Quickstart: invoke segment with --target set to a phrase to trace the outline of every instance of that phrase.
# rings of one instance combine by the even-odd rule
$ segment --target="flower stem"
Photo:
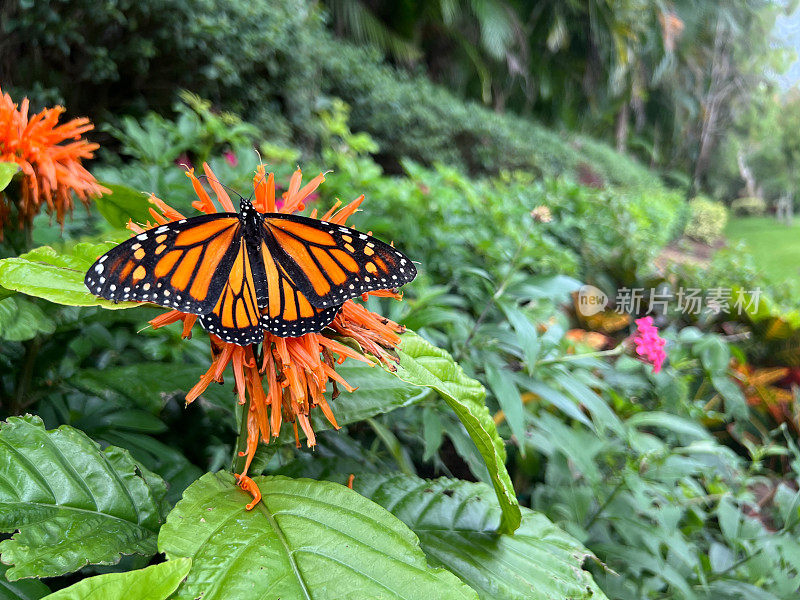
[[[601,351],[579,354],[569,354],[556,358],[540,360],[536,362],[536,366],[554,364],[598,357],[605,356],[613,356],[621,354],[624,349],[624,344],[620,344],[612,349]]]
[[[251,400],[250,395],[248,394],[244,405],[237,404],[236,412],[238,428],[238,433],[232,458],[231,468],[234,473],[241,473],[246,461],[246,456],[248,437],[248,418]]]

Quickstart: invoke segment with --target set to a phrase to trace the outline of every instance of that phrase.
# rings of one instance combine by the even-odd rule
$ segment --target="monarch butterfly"
[[[374,290],[396,288],[415,279],[417,269],[404,254],[380,240],[350,228],[302,216],[277,213],[259,213],[248,199],[241,198],[239,213],[219,213],[183,219],[152,228],[120,244],[98,259],[87,272],[84,283],[92,293],[113,301],[144,301],[198,315],[202,328],[228,342],[243,346],[262,341],[264,328],[279,337],[294,337],[321,330],[333,320],[344,301]]]

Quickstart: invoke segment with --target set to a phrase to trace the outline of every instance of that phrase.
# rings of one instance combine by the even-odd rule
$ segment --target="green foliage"
[[[365,473],[354,476],[354,489],[389,510],[417,534],[422,548],[433,565],[450,569],[486,599],[533,599],[566,598],[603,600],[605,596],[587,572],[580,570],[581,562],[594,556],[572,538],[554,526],[540,513],[524,508],[521,527],[512,535],[495,534],[501,516],[490,490],[485,485],[450,479],[424,480],[404,475],[373,474]],[[417,510],[422,504],[426,507],[424,511]]]
[[[638,366],[620,357],[615,366],[570,362],[569,380],[589,383],[597,395],[594,400],[612,406],[621,417],[613,426],[600,429],[597,410],[592,410],[593,424],[567,423],[553,415],[542,402],[529,404],[528,432],[525,439],[531,453],[547,464],[528,459],[518,465],[530,483],[531,503],[597,554],[618,575],[596,570],[595,576],[609,597],[624,599],[658,596],[681,598],[702,597],[704,589],[750,590],[756,585],[774,597],[791,597],[800,584],[791,549],[779,550],[786,542],[792,546],[794,520],[784,522],[774,511],[785,510],[766,502],[758,511],[751,511],[755,486],[769,476],[763,461],[767,455],[796,456],[794,443],[780,444],[778,437],[765,436],[759,445],[747,445],[751,454],[745,460],[717,441],[707,426],[742,415],[743,399],[728,402],[728,389],[717,390],[725,400],[725,413],[718,413],[719,399],[707,402],[703,394],[705,377],[714,382],[727,367],[731,352],[723,340],[688,328],[670,340],[669,367],[649,384],[635,376]],[[560,375],[541,369],[536,378],[562,380]],[[771,531],[774,517],[779,531]]]
[[[36,3],[29,4],[15,0],[6,10],[3,28],[7,40],[4,50],[14,71],[9,78],[28,93],[34,93],[33,105],[60,100],[77,113],[101,118],[109,114],[143,114],[148,107],[164,112],[173,104],[175,88],[186,87],[237,113],[245,112],[272,133],[286,138],[291,124],[297,126],[308,118],[312,104],[307,87],[313,80],[314,35],[321,32],[319,18],[300,0],[273,0],[265,3],[170,0],[133,1],[115,0],[99,7],[87,0],[69,0],[49,7]],[[280,106],[286,106],[287,117],[280,116]],[[38,52],[26,51],[33,44]]]
[[[464,372],[452,359],[448,353],[431,345],[421,338],[407,334],[403,338],[402,348],[397,350],[401,360],[395,373],[401,379],[433,389],[438,392],[460,420],[486,463],[502,512],[500,531],[511,534],[520,524],[520,511],[511,480],[504,466],[506,456],[503,441],[498,435],[493,421],[483,402],[485,392],[479,382],[465,376]]]
[[[44,597],[50,593],[49,588],[39,580],[35,579],[23,579],[15,581],[8,581],[5,576],[8,566],[0,563],[0,599],[5,600],[38,600]]]
[[[20,169],[19,165],[17,163],[9,162],[0,162],[0,192],[2,192],[10,183],[13,178]]]
[[[4,416],[33,412],[42,419],[11,417],[0,432],[6,451],[4,530],[20,532],[2,542],[1,589],[41,598],[48,590],[6,578],[53,576],[125,557],[99,577],[95,567],[48,581],[57,596],[170,595],[193,563],[176,597],[282,597],[651,598],[793,598],[800,588],[797,535],[800,452],[785,426],[770,433],[750,412],[730,360],[787,360],[797,355],[798,316],[771,301],[715,336],[718,320],[666,321],[669,359],[661,374],[629,356],[631,327],[603,339],[607,352],[590,352],[566,305],[584,281],[606,289],[647,286],[664,278],[651,267],[659,251],[683,231],[688,211],[681,194],[663,187],[652,172],[588,137],[549,131],[534,122],[469,103],[425,78],[383,64],[377,54],[336,40],[322,28],[320,16],[296,0],[259,3],[173,0],[113,1],[98,8],[79,0],[66,0],[53,7],[3,8],[4,46],[19,84],[46,94],[63,89],[71,110],[101,117],[120,150],[106,149],[96,173],[114,192],[98,201],[99,214],[79,215],[62,236],[37,222],[33,252],[1,251],[0,308],[0,400]],[[146,192],[155,192],[188,216],[195,195],[176,161],[209,162],[220,180],[248,196],[257,145],[284,186],[301,155],[328,179],[308,208],[327,209],[334,197],[368,196],[352,224],[398,244],[422,266],[403,303],[370,297],[366,305],[418,332],[404,334],[395,372],[349,360],[335,369],[357,391],[328,398],[341,429],[335,431],[317,411],[310,415],[319,440],[315,453],[296,448],[291,430],[259,447],[250,471],[264,494],[263,502],[247,512],[249,497],[222,471],[237,459],[233,444],[241,416],[228,372],[224,386],[212,385],[188,408],[184,396],[208,367],[208,338],[181,339],[179,324],[157,330],[143,328],[155,309],[117,310],[85,292],[82,274],[113,240],[127,239],[126,220],[148,220]],[[606,25],[564,22],[581,7],[540,7],[552,22],[530,21],[550,52],[536,61],[562,60],[572,26],[598,31],[598,60],[616,61],[615,82],[631,92],[644,66],[626,62],[654,9],[630,2],[624,14],[594,4]],[[493,11],[498,2],[470,2],[461,13],[477,15],[463,30],[464,45],[512,49],[517,40],[502,33],[514,13]],[[760,281],[754,265],[732,249],[708,266],[675,273],[678,281],[750,287]],[[651,115],[661,105],[598,93],[596,106],[608,117],[627,105]],[[435,3],[452,34],[464,20],[453,3]],[[644,130],[637,145],[658,163],[665,147]],[[544,100],[562,85],[543,73],[538,85]],[[155,537],[168,562],[141,570],[156,550]],[[173,105],[176,86],[190,86],[197,95]],[[495,68],[486,68],[480,89],[503,96],[490,82]],[[38,51],[18,57],[20,36],[33,41]],[[566,123],[577,103],[558,97]],[[690,134],[677,165],[693,159]],[[659,121],[659,132],[678,131],[677,124]],[[354,491],[338,485],[355,473]],[[700,55],[675,59],[703,66]],[[704,32],[687,31],[686,40],[700,40]],[[742,348],[726,342],[733,330]],[[602,40],[620,42],[611,53]]]
[[[380,63],[376,54],[342,42],[326,41],[328,48],[320,52],[325,87],[329,93],[345,100],[352,108],[351,121],[355,129],[368,132],[378,143],[383,153],[397,159],[405,157],[425,164],[442,163],[460,167],[474,173],[497,173],[501,170],[523,169],[552,176],[565,172],[577,173],[579,165],[587,162],[608,182],[623,186],[658,185],[657,178],[632,160],[619,155],[597,143],[586,142],[592,154],[584,156],[560,136],[529,120],[510,115],[501,115],[473,103],[465,102],[421,76],[412,76]]]
[[[191,569],[191,559],[181,558],[134,571],[99,575],[85,579],[69,587],[47,596],[47,600],[166,600],[175,590]]]
[[[31,339],[40,334],[52,334],[55,328],[55,323],[41,309],[38,305],[22,297],[8,297],[0,301],[0,338],[10,341],[22,341]]]
[[[143,192],[137,192],[129,187],[117,184],[105,183],[103,185],[111,190],[111,194],[106,194],[94,199],[94,205],[102,217],[113,227],[119,229],[124,229],[131,220],[135,223],[146,223],[152,219],[148,209],[152,207],[148,200],[147,195]]]
[[[174,106],[175,120],[169,120],[156,113],[149,113],[140,121],[130,116],[123,117],[120,128],[108,127],[109,131],[122,142],[122,153],[147,164],[152,164],[163,168],[180,161],[202,163],[210,159],[214,150],[247,146],[258,135],[258,130],[254,125],[244,122],[235,114],[224,112],[220,113],[212,111],[211,102],[185,91],[181,93],[181,101]]]
[[[84,0],[69,0],[48,12],[39,7],[15,8],[6,28],[10,35],[9,54],[15,83],[29,94],[37,89],[35,104],[53,97],[64,98],[71,110],[105,120],[109,112],[140,115],[148,108],[165,113],[175,99],[163,92],[182,86],[256,123],[264,138],[271,142],[291,140],[306,150],[324,144],[325,116],[339,97],[351,105],[353,128],[371,134],[383,155],[394,166],[405,157],[428,165],[440,162],[478,173],[497,173],[503,169],[525,169],[541,174],[577,173],[580,165],[588,164],[605,182],[626,186],[656,186],[659,179],[644,167],[604,145],[581,138],[576,144],[528,118],[501,114],[465,100],[428,80],[385,65],[377,53],[334,38],[324,27],[317,13],[298,0],[271,0],[266,3],[170,0],[150,0],[144,3],[117,0],[98,9]],[[211,114],[206,103],[193,98],[189,113],[181,103],[173,107],[180,115],[177,129],[152,112],[140,124],[126,116],[113,134],[127,138],[122,151],[133,156],[156,156],[163,167],[186,152],[200,162],[207,158],[211,142],[224,140],[233,145],[255,133],[226,114]],[[23,51],[18,39],[34,40],[41,52],[35,55]],[[53,63],[75,65],[62,72],[47,67]],[[81,17],[89,9],[95,15],[89,28]],[[106,47],[106,35],[115,40],[113,52]],[[228,31],[236,31],[236,43],[230,43]],[[510,14],[498,9],[496,18]]]
[[[476,598],[475,593],[446,570],[429,568],[415,535],[400,521],[379,506],[341,485],[304,479],[294,480],[283,477],[259,477],[254,479],[263,493],[262,501],[250,512],[245,509],[245,493],[235,486],[233,477],[225,472],[205,475],[187,489],[182,500],[170,514],[159,536],[159,548],[169,558],[192,557],[193,565],[188,577],[178,590],[175,598],[224,598],[233,600],[269,593],[271,597],[297,597],[340,598],[343,592],[353,597],[422,598]]]
[[[18,256],[0,260],[0,286],[7,289],[61,304],[73,306],[101,306],[112,309],[132,308],[136,303],[124,302],[116,303],[91,295],[84,284],[84,277],[88,269],[96,259],[116,244],[105,242],[100,244],[94,243],[78,243],[71,247],[68,252],[60,253],[50,247],[41,247]]]
[[[50,577],[74,571],[88,564],[114,564],[122,554],[154,555],[156,536],[165,515],[164,498],[166,491],[163,481],[133,461],[127,451],[112,447],[103,451],[82,432],[69,427],[47,432],[40,418],[28,416],[24,418],[11,418],[0,427],[0,441],[8,453],[2,464],[2,479],[8,484],[2,488],[0,530],[7,532],[19,531],[10,539],[0,542],[0,554],[4,563],[14,566],[4,574],[9,581],[25,577]]]
[[[712,244],[721,238],[727,222],[727,209],[720,203],[715,202],[703,197],[697,197],[689,202],[689,216],[685,231],[687,236],[707,244]]]
[[[730,209],[734,216],[763,216],[767,209],[767,205],[764,199],[757,197],[744,197],[735,199],[731,204]]]

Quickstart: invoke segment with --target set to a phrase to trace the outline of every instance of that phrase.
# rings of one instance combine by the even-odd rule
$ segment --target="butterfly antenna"
[[[208,181],[213,181],[217,183],[227,190],[235,194],[242,200],[245,198],[236,190],[224,184],[218,180],[213,178],[208,177],[208,176],[204,174],[197,177],[199,179],[205,179]]]

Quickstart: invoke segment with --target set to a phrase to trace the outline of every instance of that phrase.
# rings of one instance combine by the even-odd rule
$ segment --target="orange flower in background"
[[[247,417],[247,448],[241,455],[247,457],[242,473],[236,475],[241,487],[254,495],[254,501],[247,507],[252,508],[260,498],[258,488],[246,475],[260,440],[266,443],[279,435],[284,420],[292,424],[297,445],[300,446],[299,429],[303,430],[309,448],[317,443],[310,419],[311,409],[319,408],[334,428],[340,428],[325,395],[329,383],[332,388],[331,400],[337,399],[339,384],[350,392],[354,389],[336,372],[335,367],[348,357],[375,365],[370,356],[391,368],[397,359],[390,351],[399,344],[404,327],[368,310],[352,300],[346,300],[328,328],[334,335],[353,340],[361,350],[356,350],[321,332],[309,333],[299,337],[278,337],[266,330],[263,343],[257,352],[254,346],[241,346],[227,342],[210,333],[212,364],[186,396],[187,404],[198,398],[213,381],[220,382],[227,367],[231,364],[240,404],[250,403]],[[262,164],[254,175],[254,207],[260,212],[293,213],[304,209],[307,200],[324,180],[322,173],[303,186],[300,168],[294,173],[280,201],[276,202],[274,173],[266,174]],[[149,322],[155,328],[179,321],[183,322],[183,337],[189,337],[198,315],[171,310]],[[206,214],[218,213],[217,207],[191,168],[187,173],[198,197],[192,206]],[[363,195],[344,207],[338,202],[320,219],[343,226],[364,199]],[[152,195],[150,201],[156,206],[150,210],[156,224],[160,225],[185,218],[182,214]],[[223,212],[236,212],[230,198],[209,167],[204,163],[204,172]],[[387,296],[400,299],[400,294],[390,290],[380,290],[363,295]],[[138,234],[152,226],[129,223],[129,228]]]
[[[0,162],[13,162],[19,165],[23,174],[20,198],[14,200],[20,215],[18,219],[21,227],[29,225],[44,203],[51,214],[55,213],[58,222],[63,225],[66,214],[73,209],[73,194],[86,205],[92,196],[109,193],[81,164],[82,159],[91,159],[98,145],[82,139],[82,135],[93,128],[93,124],[86,118],[74,119],[62,124],[57,123],[65,110],[62,106],[46,109],[32,116],[28,115],[29,103],[26,97],[18,107],[8,94],[3,94],[0,89]],[[11,212],[10,202],[6,195],[0,194],[6,202],[0,202],[0,237]]]

